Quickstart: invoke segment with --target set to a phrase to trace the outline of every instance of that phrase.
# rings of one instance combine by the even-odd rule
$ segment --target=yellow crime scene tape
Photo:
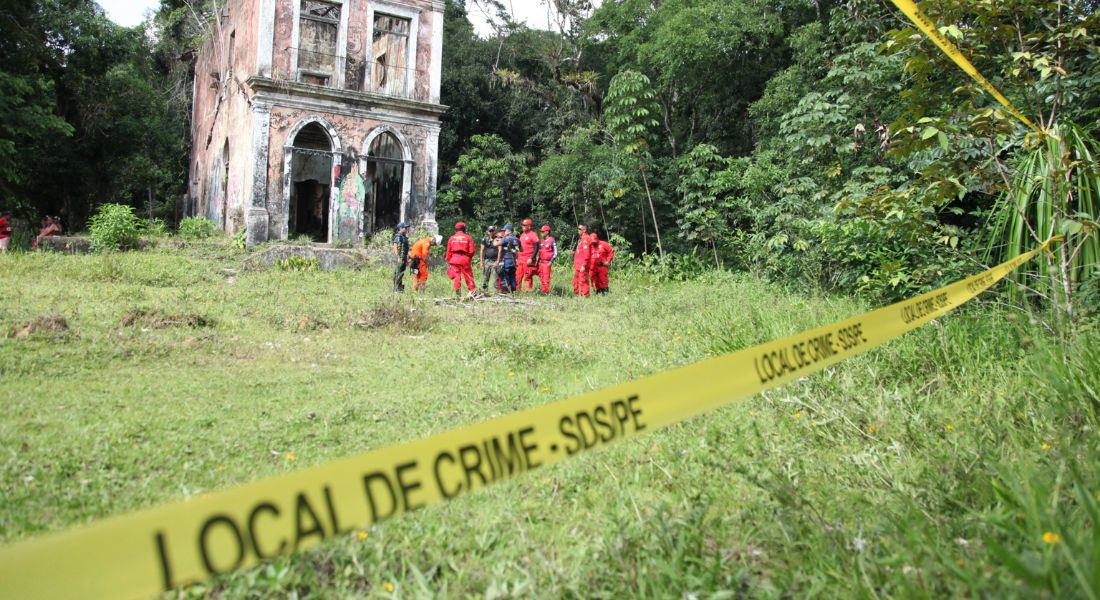
[[[447,500],[597,448],[667,426],[808,375],[880,345],[950,311],[981,293],[1060,238],[1052,238],[1035,250],[938,290],[836,323],[630,382],[425,438],[187,500],[121,516],[0,549],[0,598],[136,598],[158,594],[305,548],[401,514]]]
[[[1010,113],[1034,131],[1038,132],[1043,131],[1035,125],[977,70],[955,45],[943,35],[932,21],[922,13],[912,0],[892,0],[893,4],[900,10],[950,58],[966,73],[971,77],[997,100]]]

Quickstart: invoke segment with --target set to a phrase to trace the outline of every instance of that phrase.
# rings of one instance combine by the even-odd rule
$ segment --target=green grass
[[[1071,348],[1058,348],[1026,314],[976,304],[827,371],[705,416],[369,529],[367,540],[345,539],[180,593],[235,598],[300,597],[869,597],[1022,596],[1098,597],[1100,584],[1098,387],[1100,340],[1085,332]],[[426,301],[406,294],[393,311],[387,270],[332,273],[241,270],[242,253],[209,245],[200,248],[89,256],[0,254],[0,333],[21,332],[39,318],[61,315],[68,327],[0,339],[0,383],[6,400],[0,426],[0,532],[8,542],[417,438],[660,371],[856,314],[869,308],[847,298],[799,296],[747,276],[711,273],[688,283],[654,283],[640,274],[612,280],[612,297],[581,300],[563,294],[571,274],[558,270],[559,295],[539,300],[539,307],[432,302],[452,295],[441,269],[432,270]],[[357,326],[386,320],[388,314],[404,326]],[[1047,532],[1060,535],[1059,544],[1043,542]]]

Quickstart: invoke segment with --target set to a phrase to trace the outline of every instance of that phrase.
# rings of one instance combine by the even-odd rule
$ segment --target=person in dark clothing
[[[513,229],[511,225],[504,225],[504,231],[505,235],[500,241],[500,275],[502,283],[502,291],[505,293],[512,293],[517,291],[517,280],[516,276],[517,264],[517,255],[519,248],[519,240],[513,233]]]
[[[407,223],[403,222],[398,224],[396,232],[392,239],[392,247],[393,253],[396,263],[396,268],[394,276],[394,292],[404,292],[403,278],[408,264],[408,257],[410,246],[407,234],[410,226]]]
[[[499,245],[495,243],[496,239],[496,230],[495,226],[489,226],[486,231],[486,237],[481,240],[480,245],[480,258],[483,275],[483,281],[481,287],[482,292],[487,292],[490,279],[495,276],[496,281],[495,286],[499,288],[500,282],[500,274],[498,270],[497,262],[500,257]]]

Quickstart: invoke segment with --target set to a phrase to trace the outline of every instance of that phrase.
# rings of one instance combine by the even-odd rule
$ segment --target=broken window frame
[[[414,99],[417,79],[418,44],[420,11],[404,4],[387,2],[383,0],[377,0],[368,4],[368,20],[369,28],[366,47],[366,71],[363,84],[364,92]],[[375,37],[380,34],[390,34],[405,37],[405,65],[401,68],[403,81],[396,82],[392,72],[380,82],[377,78],[378,58],[375,54]],[[407,22],[407,32],[394,31],[390,28],[376,28],[376,23],[379,17],[398,19]],[[385,61],[387,71],[391,71],[395,68],[391,57],[387,57]]]
[[[297,47],[293,49],[294,62],[293,69],[296,81],[329,87],[338,87],[342,85],[344,63],[345,57],[340,54],[342,50],[341,46],[346,43],[345,36],[348,4],[347,0],[297,0],[297,19],[295,23],[295,40]],[[303,47],[302,35],[305,29],[306,21],[335,27],[335,41],[331,50],[331,55],[314,51]],[[305,61],[312,64],[302,67],[302,52],[326,56],[331,59],[331,65],[326,65],[327,70],[316,65],[317,61]],[[329,14],[322,14],[317,11],[327,11]],[[336,17],[330,16],[335,11]],[[318,81],[308,81],[313,78]]]

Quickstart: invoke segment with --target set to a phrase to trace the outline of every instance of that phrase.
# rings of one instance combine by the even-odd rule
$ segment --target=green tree
[[[612,144],[603,143],[604,133],[595,125],[576,129],[563,138],[560,149],[552,152],[535,168],[534,189],[537,202],[535,213],[545,215],[559,223],[586,223],[595,230],[602,229],[606,237],[617,234],[636,244],[642,242],[635,235],[640,229],[643,214],[632,200],[641,196],[642,190],[637,174],[634,159]]]
[[[605,117],[608,128],[616,142],[626,153],[637,157],[637,163],[648,201],[659,253],[663,258],[664,254],[657,214],[645,169],[646,159],[650,157],[649,148],[652,129],[659,125],[656,95],[651,87],[649,78],[637,71],[627,70],[617,74],[611,81],[605,104]]]
[[[79,228],[96,205],[109,201],[152,205],[157,197],[170,198],[181,189],[185,172],[181,163],[186,137],[185,122],[169,109],[163,84],[165,65],[142,28],[123,28],[111,23],[92,0],[52,0],[44,2],[15,1],[0,11],[0,111],[4,112],[0,133],[0,187],[8,201],[22,207],[27,218],[41,213],[62,214],[69,229]]]
[[[731,208],[725,195],[728,191],[728,179],[718,177],[718,173],[729,167],[729,161],[720,155],[716,147],[708,144],[700,144],[678,160],[680,178],[677,188],[682,200],[678,211],[680,235],[689,242],[702,243],[711,247],[716,268],[722,268],[718,250],[720,244],[725,245],[729,238],[730,224],[727,219]]]
[[[439,194],[438,209],[442,218],[470,218],[482,223],[502,222],[520,215],[530,214],[532,209],[530,194],[530,171],[523,157],[514,153],[511,149],[498,135],[474,135],[471,139],[471,147],[459,157],[448,184]]]

